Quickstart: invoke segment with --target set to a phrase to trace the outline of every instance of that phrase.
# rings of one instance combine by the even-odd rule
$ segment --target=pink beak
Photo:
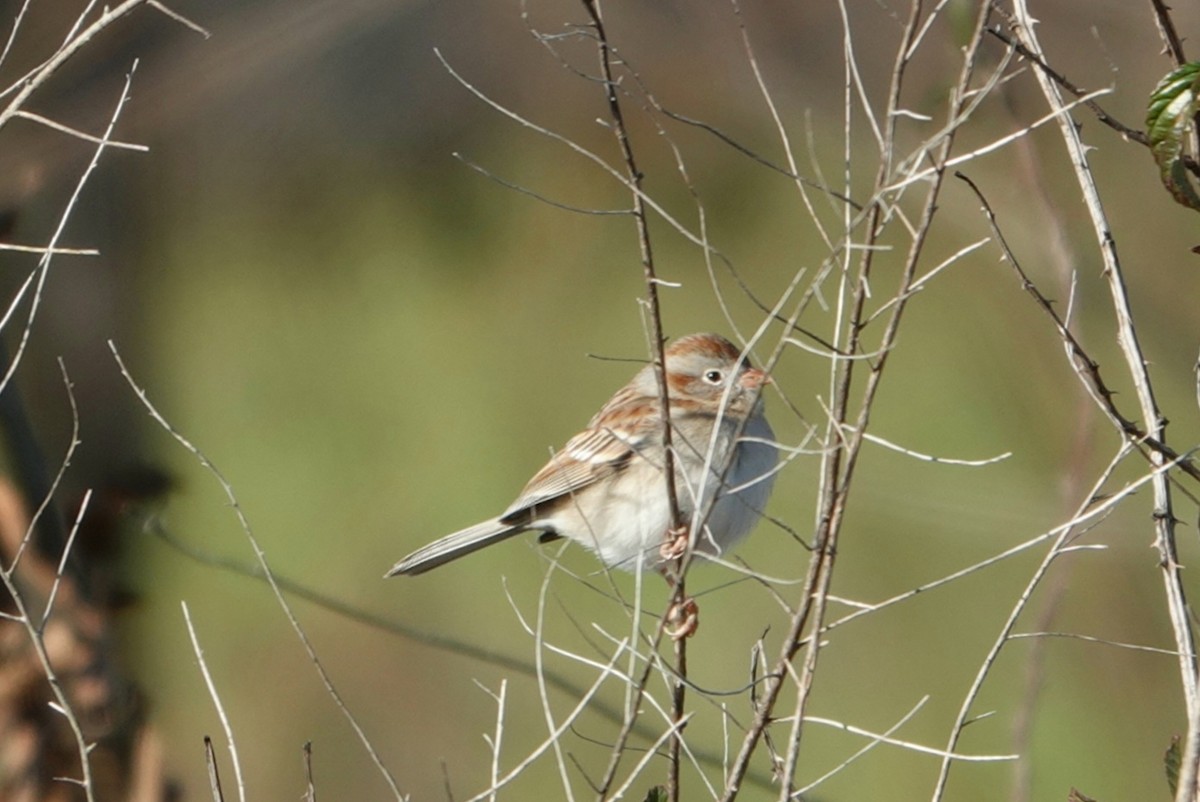
[[[738,382],[744,387],[752,389],[757,389],[772,381],[770,376],[762,370],[755,368],[749,368],[743,372]]]

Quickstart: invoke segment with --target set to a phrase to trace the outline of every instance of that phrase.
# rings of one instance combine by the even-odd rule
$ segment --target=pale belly
[[[547,528],[592,550],[609,567],[632,571],[655,569],[663,562],[660,552],[672,520],[662,472],[643,462],[582,490],[548,516],[533,523],[530,528]],[[704,523],[695,542],[697,553],[721,556],[746,536],[757,524],[769,498],[773,484],[776,453],[772,446],[759,443],[743,443],[725,478],[725,487],[712,504],[708,503],[721,482],[713,472],[704,483],[699,482],[704,470],[695,467],[690,477],[678,471],[676,490],[681,514],[686,524]],[[747,426],[743,436],[771,440],[774,435],[763,420],[759,426]]]

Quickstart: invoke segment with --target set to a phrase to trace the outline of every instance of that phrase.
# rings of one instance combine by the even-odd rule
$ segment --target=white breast
[[[544,519],[534,522],[531,528],[546,527],[594,551],[607,566],[626,570],[653,569],[662,562],[659,551],[666,539],[671,516],[662,471],[649,457],[638,456],[618,473],[576,492],[572,499]],[[774,482],[773,470],[777,461],[775,448],[765,443],[743,441],[748,438],[773,441],[773,432],[762,415],[749,419],[722,486],[714,472],[721,469],[733,440],[734,425],[723,426],[714,448],[707,481],[702,483],[704,459],[702,455],[709,445],[677,442],[677,493],[681,515],[692,525],[697,507],[705,509],[717,488],[721,488],[697,540],[698,553],[721,555],[752,531],[766,505]]]

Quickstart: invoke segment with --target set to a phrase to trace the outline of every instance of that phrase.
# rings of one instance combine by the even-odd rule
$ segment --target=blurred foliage
[[[250,562],[252,554],[213,478],[149,420],[117,373],[104,341],[113,338],[152,400],[230,479],[273,567],[330,595],[408,624],[532,661],[534,645],[518,618],[535,616],[550,550],[515,541],[418,579],[383,582],[381,573],[410,548],[502,509],[529,476],[636,368],[587,356],[644,358],[639,257],[630,219],[565,212],[486,179],[453,157],[456,153],[544,196],[587,209],[626,208],[625,191],[585,160],[484,107],[438,66],[433,47],[481,90],[612,159],[598,86],[560,66],[524,28],[518,3],[224,2],[173,5],[214,32],[207,42],[150,13],[85,53],[46,101],[46,113],[94,129],[135,55],[142,59],[121,138],[149,144],[150,154],[109,153],[69,230],[70,243],[100,246],[102,258],[60,260],[21,378],[51,455],[70,432],[55,356],[63,355],[81,406],[83,446],[69,479],[78,488],[100,483],[116,467],[148,461],[169,467],[180,487],[163,513],[169,530],[205,551]],[[871,603],[926,583],[1048,530],[1072,514],[1118,440],[1072,376],[1054,332],[988,245],[932,282],[913,302],[873,419],[873,432],[920,452],[967,459],[1014,453],[986,469],[924,463],[883,448],[867,451],[839,554],[833,594]],[[301,747],[310,740],[319,796],[381,800],[387,793],[263,585],[193,562],[147,534],[126,544],[124,569],[141,600],[123,619],[122,645],[164,732],[170,766],[197,800],[206,794],[202,736],[220,732],[188,644],[178,602],[186,599],[236,733],[251,795],[302,793]],[[1055,637],[1009,644],[992,676],[962,752],[1010,752],[1019,699],[1037,692],[1029,734],[1031,799],[1063,799],[1076,784],[1102,800],[1153,799],[1163,792],[1161,745],[1185,726],[1174,658]],[[546,725],[536,684],[495,666],[389,636],[300,601],[296,608],[332,676],[401,785],[417,799],[463,798],[486,783],[496,711],[488,690],[510,678],[503,754],[511,761],[544,739]],[[901,737],[939,747],[983,655],[1041,553],[1027,553],[830,633],[810,713],[882,732],[929,694]],[[1161,403],[1181,451],[1197,441],[1194,223],[1163,196],[1150,158],[1079,111],[1122,252]],[[968,164],[1027,271],[1065,306],[1064,261],[1078,270],[1077,330],[1132,413],[1090,230],[1055,134],[1042,130]],[[778,138],[741,50],[737,19],[725,4],[663,3],[609,7],[610,34],[664,106],[707,122],[781,164]],[[790,181],[694,128],[671,124],[716,243],[758,298],[774,299],[798,268],[815,269],[827,253]],[[1172,641],[1151,541],[1148,490],[1089,530],[1081,542],[1108,546],[1060,560],[1021,631],[1060,631],[1167,648]],[[745,3],[742,19],[796,149],[832,181],[843,173],[841,21],[836,3]],[[1119,2],[1048,4],[1040,13],[1053,64],[1080,85],[1116,85],[1102,103],[1127,123],[1142,119],[1146,93],[1167,67],[1146,9]],[[730,692],[746,684],[756,641],[778,650],[781,610],[758,586],[716,567],[694,573],[704,619],[690,652],[696,685]],[[664,291],[666,331],[730,330],[712,289],[719,286],[743,335],[762,317],[728,272],[660,223],[654,226],[660,276],[683,287]],[[14,240],[42,241],[85,150],[39,131],[23,131],[0,150],[1,200],[22,209]],[[597,657],[630,627],[590,556],[568,548],[563,563],[588,581],[552,574],[544,616],[557,644]],[[882,745],[821,787],[817,800],[926,798],[938,761]],[[828,393],[824,359],[792,350],[775,373],[780,396],[768,400],[781,441],[797,443]],[[899,25],[887,7],[851,3],[855,47],[872,103],[884,93]],[[666,141],[639,116],[635,143],[651,192],[695,228],[695,211]],[[963,136],[960,152],[983,145],[1044,114],[1030,80],[1016,79]],[[909,89],[914,109],[940,111],[962,35],[957,24],[937,26]],[[950,185],[926,267],[989,233],[969,191]],[[798,457],[782,476],[770,512],[807,538],[814,512],[816,457]],[[789,535],[765,523],[738,555],[772,577],[802,577],[808,552]],[[1011,764],[960,764],[952,774],[949,799],[1008,800]],[[864,745],[858,736],[813,726],[805,736],[801,775],[812,780]],[[611,725],[592,714],[580,720],[568,749],[588,772],[604,765]],[[857,119],[850,183],[860,193],[876,172],[872,140]],[[529,3],[531,23],[553,33],[585,17],[574,4]],[[512,786],[512,799],[560,793],[556,772],[546,763]],[[687,734],[698,743],[722,744],[721,710],[700,703]],[[51,3],[33,6],[28,36],[60,37]],[[1181,562],[1196,562],[1195,508],[1187,501]],[[21,280],[33,259],[5,254],[6,282]],[[880,304],[902,253],[880,261]],[[646,607],[661,610],[667,590],[648,576]],[[823,332],[832,315],[815,304],[802,323]],[[553,666],[586,687],[593,672],[562,661]],[[842,209],[814,196],[822,220],[836,224]],[[582,43],[563,46],[587,70],[595,59]],[[935,125],[906,120],[904,134],[919,142]],[[1197,9],[1178,8],[1180,28],[1197,30]],[[742,694],[727,701],[741,722],[752,715]],[[553,694],[548,704],[560,718],[576,700]],[[623,690],[613,682],[599,696],[619,707]],[[1144,466],[1129,462],[1116,479],[1133,480]]]

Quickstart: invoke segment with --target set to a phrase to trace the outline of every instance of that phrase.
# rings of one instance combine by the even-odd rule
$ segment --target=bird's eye
[[[714,369],[710,369],[703,374],[704,381],[714,385],[720,385],[723,380],[723,374],[720,370]]]

